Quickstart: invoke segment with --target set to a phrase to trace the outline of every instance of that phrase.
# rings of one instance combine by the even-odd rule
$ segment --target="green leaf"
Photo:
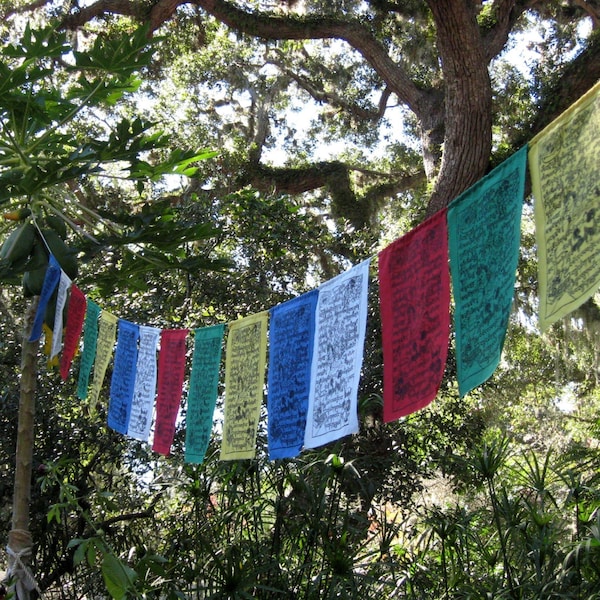
[[[189,166],[193,163],[198,162],[212,158],[218,154],[218,151],[203,150],[197,153],[175,149],[171,153],[167,158],[159,163],[154,165],[141,161],[135,164],[132,169],[131,177],[136,178],[148,178],[154,181],[158,180],[163,176],[169,174],[182,175],[190,177],[196,173],[199,168]]]
[[[48,511],[47,516],[47,522],[50,523],[54,520],[58,523],[62,522],[61,521],[61,510],[62,504],[53,504]]]
[[[166,570],[164,565],[168,563],[167,559],[160,555],[154,554],[147,554],[141,558],[136,565],[136,572],[143,575],[145,572],[149,571],[158,576],[163,577],[166,575]]]
[[[83,74],[77,79],[77,83],[67,92],[67,98],[71,100],[85,100],[87,104],[107,103],[111,107],[126,94],[135,92],[141,84],[141,80],[133,75],[126,78],[118,77],[108,77],[105,75],[93,79],[89,79]]]
[[[151,39],[147,37],[148,26],[144,26],[137,29],[133,34],[125,33],[119,37],[97,36],[93,46],[88,52],[73,52],[75,63],[75,68],[99,71],[117,74],[121,77],[127,77],[141,68],[148,65],[152,57],[153,51],[152,45],[158,41],[156,37]]]
[[[51,26],[35,30],[31,29],[29,22],[21,39],[18,43],[6,46],[3,50],[3,55],[15,58],[24,58],[28,60],[56,57],[60,57],[70,51],[65,32],[58,32]]]
[[[95,566],[99,552],[104,552],[104,546],[99,542],[98,538],[90,538],[90,542],[87,546],[87,550],[86,555],[87,562],[90,567]]]
[[[101,566],[102,573],[107,590],[112,598],[116,600],[121,600],[126,597],[127,592],[133,588],[135,580],[137,576],[136,572],[128,566],[121,560],[112,554],[108,553],[104,555]]]
[[[70,548],[77,547],[73,557],[73,561],[75,565],[81,564],[86,557],[86,553],[89,543],[89,539],[78,539],[71,539],[67,546],[70,550]]]

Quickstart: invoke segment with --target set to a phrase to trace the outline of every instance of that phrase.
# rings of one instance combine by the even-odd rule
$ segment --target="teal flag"
[[[100,312],[100,307],[94,302],[88,298],[84,324],[83,343],[83,349],[80,362],[77,393],[78,399],[87,399],[89,380],[95,357],[97,344],[98,330],[98,323]]]
[[[186,427],[185,461],[189,463],[201,463],[204,459],[205,454],[209,444],[213,422],[213,416],[218,392],[219,372],[221,361],[224,324],[196,329],[194,333],[194,349],[189,388]]]
[[[456,339],[457,374],[461,397],[488,379],[495,370],[500,360],[511,308],[520,243],[520,228],[528,148],[524,147],[452,202],[448,209],[449,254],[455,306],[454,318]]]

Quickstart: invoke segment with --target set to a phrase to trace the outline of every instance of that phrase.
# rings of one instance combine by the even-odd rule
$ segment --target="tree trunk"
[[[487,170],[491,149],[492,111],[492,93],[487,61],[476,16],[475,3],[471,0],[429,0],[428,4],[433,15],[436,27],[438,45],[446,89],[445,104],[446,123],[443,156],[439,173],[429,206],[430,215],[444,207],[457,196],[481,178]]]
[[[34,436],[35,396],[37,380],[37,359],[39,340],[30,343],[29,336],[36,312],[39,298],[37,297],[31,303],[27,314],[23,339],[19,406],[13,503],[12,529],[9,533],[7,550],[8,554],[8,572],[13,578],[12,584],[19,600],[29,600],[30,592],[37,586],[29,569],[33,542],[29,529],[29,517]]]

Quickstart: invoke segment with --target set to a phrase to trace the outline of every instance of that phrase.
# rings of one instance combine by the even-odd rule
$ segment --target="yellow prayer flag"
[[[229,460],[254,458],[256,451],[256,435],[264,393],[264,384],[266,360],[268,310],[237,321],[229,325],[226,353],[224,421],[221,452],[220,456],[221,460]]]
[[[96,355],[94,366],[93,378],[89,396],[91,406],[95,406],[98,400],[101,389],[107,368],[113,352],[115,343],[118,318],[114,315],[103,309],[100,314],[99,321]]]
[[[580,306],[598,290],[600,283],[600,186],[600,82],[530,141],[528,158],[534,198],[539,286],[539,324],[542,331],[554,322]]]
[[[44,355],[49,357],[47,361],[47,367],[49,370],[54,368],[59,365],[59,357],[57,356],[50,358],[53,342],[53,331],[46,323],[42,323],[42,331],[44,335],[44,340],[43,351]]]

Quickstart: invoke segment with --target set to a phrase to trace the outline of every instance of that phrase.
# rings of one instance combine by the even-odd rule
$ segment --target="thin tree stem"
[[[25,328],[23,337],[17,443],[16,448],[15,471],[13,501],[12,528],[9,534],[8,548],[9,554],[9,571],[15,574],[15,586],[18,591],[19,600],[28,600],[32,584],[28,571],[33,543],[29,529],[29,518],[34,437],[35,397],[37,382],[37,359],[39,340],[29,342],[29,336],[37,310],[39,298],[37,295],[30,304],[26,317]]]

